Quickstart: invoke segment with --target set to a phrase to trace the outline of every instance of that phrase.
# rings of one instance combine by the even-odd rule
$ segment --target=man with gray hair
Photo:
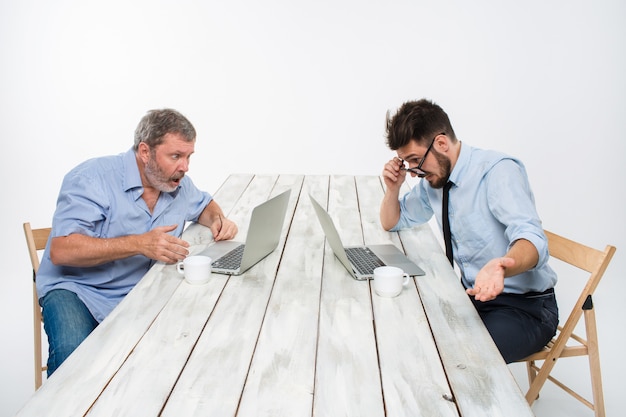
[[[52,230],[36,279],[37,290],[49,344],[48,375],[52,374],[73,351],[133,288],[155,262],[174,263],[187,257],[189,244],[180,238],[186,222],[197,222],[210,228],[215,240],[232,239],[237,233],[237,225],[226,218],[218,204],[209,193],[199,190],[186,175],[195,144],[196,132],[192,124],[180,113],[172,109],[150,110],[141,120],[136,130],[133,148],[122,154],[91,159],[78,165],[64,177],[52,223]]]

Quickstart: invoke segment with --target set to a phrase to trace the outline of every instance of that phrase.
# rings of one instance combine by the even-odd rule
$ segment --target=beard
[[[432,188],[437,189],[443,188],[444,185],[448,182],[451,171],[451,162],[449,158],[443,154],[439,153],[434,149],[431,150],[438,162],[439,166],[439,173],[434,180],[427,180]]]
[[[173,192],[178,188],[180,181],[184,176],[184,171],[173,176],[166,174],[157,163],[153,154],[151,156],[145,168],[145,175],[147,180],[151,186],[162,192]],[[173,181],[175,184],[171,184]]]

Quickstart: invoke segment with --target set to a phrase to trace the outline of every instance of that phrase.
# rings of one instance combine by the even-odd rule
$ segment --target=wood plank
[[[192,353],[187,364],[162,413],[163,416],[197,415],[226,416],[235,415],[259,334],[259,330],[264,316],[284,247],[285,233],[283,233],[279,247],[271,254],[241,276],[230,276],[208,323]],[[231,217],[240,221],[248,217],[253,207],[288,188],[296,189],[291,195],[287,215],[286,228],[290,227],[303,176],[283,176],[279,177],[256,176],[231,213]],[[241,238],[247,232],[247,226],[239,229]]]
[[[247,173],[245,174],[231,174],[213,195],[215,199],[220,205],[225,213],[228,214],[237,204],[237,202],[243,193],[250,185],[255,176],[255,174]]]
[[[181,282],[180,278],[159,279],[164,265],[158,262],[136,286],[131,292],[39,389],[27,404],[16,415],[84,415],[120,368],[152,323],[155,317],[167,302]],[[68,392],[72,392],[72,400],[58,400],[66,397]]]
[[[518,386],[477,313],[461,286],[460,279],[454,272],[432,233],[427,233],[430,227],[426,224],[413,229],[400,231],[401,239],[408,253],[414,253],[427,260],[424,266],[427,275],[416,280],[421,299],[428,316],[433,335],[457,404],[463,416],[516,416],[533,415]]]
[[[320,312],[319,334],[313,414],[317,417],[356,416],[364,417],[368,416],[377,417],[385,415],[373,326],[372,306],[367,282],[354,280],[337,259],[328,245],[325,245],[322,290]],[[330,181],[328,209],[342,238],[344,245],[363,244],[354,178],[345,176],[333,176]],[[316,194],[316,198],[323,206],[327,200]]]
[[[324,189],[328,184],[328,176],[306,176],[294,217],[269,303],[239,407],[238,416],[298,417],[311,415],[313,397],[323,253],[324,234],[315,222],[315,214],[308,197],[309,191]]]
[[[133,416],[142,415],[157,416],[163,407],[204,327],[227,280],[227,276],[213,273],[208,284],[199,286],[191,285],[183,281],[126,361],[124,365],[114,377],[89,413],[89,416],[99,416],[124,415]],[[182,279],[174,264],[163,268],[161,279]]]
[[[443,416],[459,416],[455,403],[445,399],[450,397],[451,393],[442,364],[438,360],[438,353],[425,312],[424,312],[414,280],[412,278],[408,286],[397,298],[381,298],[370,288],[374,311],[376,338],[387,415],[396,416],[426,417]],[[379,177],[357,177],[356,181],[359,192],[359,203],[366,244],[383,244],[392,234],[398,241],[397,234],[384,231],[380,225],[379,215],[383,192]]]

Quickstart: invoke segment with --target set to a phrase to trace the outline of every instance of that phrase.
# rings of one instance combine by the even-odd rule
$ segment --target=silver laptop
[[[373,271],[375,267],[388,265],[398,267],[411,276],[418,276],[425,275],[424,271],[420,268],[398,249],[395,245],[390,244],[344,247],[332,219],[325,209],[309,194],[310,198],[326,237],[335,255],[356,280],[364,280],[373,278]]]
[[[216,242],[205,249],[200,254],[212,257],[212,272],[233,275],[240,275],[271,253],[278,246],[291,191],[288,190],[254,208],[251,215],[248,232],[245,243],[234,241],[222,241]]]

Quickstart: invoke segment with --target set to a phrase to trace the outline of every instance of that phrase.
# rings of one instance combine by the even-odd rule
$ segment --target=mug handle
[[[407,273],[403,273],[403,287],[404,287],[409,283],[410,277]]]
[[[176,268],[179,274],[185,275],[184,274],[184,268],[183,263],[182,261],[177,263]]]

